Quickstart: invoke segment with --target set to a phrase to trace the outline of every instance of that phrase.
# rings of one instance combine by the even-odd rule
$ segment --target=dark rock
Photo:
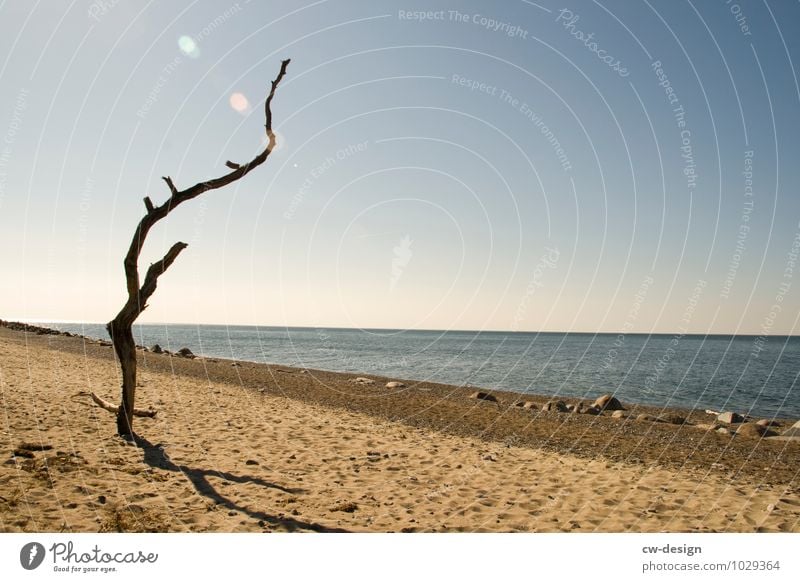
[[[258,461],[252,459],[248,459],[245,463],[247,465],[259,465]]]
[[[610,394],[606,394],[596,399],[593,405],[597,407],[602,411],[608,410],[612,411],[619,410],[625,410],[620,401]]]
[[[163,350],[159,344],[154,344],[150,349],[151,353],[159,354],[163,353]]]
[[[563,401],[547,401],[542,408],[542,412],[550,412],[552,411],[561,413],[568,412],[568,409],[566,405]]]
[[[353,513],[358,509],[358,505],[354,502],[350,501],[341,501],[336,504],[330,508],[330,512],[340,512]]]
[[[686,423],[686,418],[682,416],[675,414],[666,414],[668,415],[663,415],[658,418],[662,422],[675,425],[682,425]]]
[[[602,411],[599,407],[592,405],[594,406],[587,407],[583,409],[582,414],[595,415],[599,415],[603,412]]]
[[[497,398],[493,395],[486,392],[477,391],[469,395],[469,398],[474,399],[482,400],[492,402],[497,402]]]
[[[177,354],[181,356],[182,357],[191,359],[195,358],[195,356],[192,351],[188,348],[184,347],[179,350],[178,350]]]

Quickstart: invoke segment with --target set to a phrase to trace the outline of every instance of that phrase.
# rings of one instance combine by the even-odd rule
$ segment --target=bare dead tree
[[[147,302],[156,289],[158,279],[170,266],[187,246],[185,242],[177,242],[168,251],[162,259],[150,265],[141,286],[138,265],[138,260],[147,235],[151,228],[181,204],[207,191],[221,188],[238,180],[266,161],[276,145],[276,137],[272,127],[271,103],[277,89],[286,72],[290,59],[283,61],[278,75],[272,82],[265,104],[265,125],[268,142],[265,149],[249,162],[241,165],[227,160],[226,165],[231,171],[223,176],[199,183],[180,191],[169,176],[163,177],[172,195],[160,206],[155,206],[148,196],[144,198],[146,213],[137,226],[124,261],[124,267],[128,296],[127,301],[114,319],[107,324],[106,328],[111,337],[122,372],[122,393],[120,406],[111,408],[117,411],[117,433],[126,438],[133,438],[133,414],[139,411],[134,408],[137,370],[136,348],[131,326],[147,306]]]

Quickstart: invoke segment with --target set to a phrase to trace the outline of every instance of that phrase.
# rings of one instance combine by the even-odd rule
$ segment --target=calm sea
[[[554,333],[373,330],[164,324],[134,326],[138,344],[149,346],[155,343],[173,351],[188,346],[195,354],[336,371],[381,375],[402,379],[432,381],[552,395],[592,398],[603,392],[614,392],[621,400],[655,405],[705,409],[731,409],[760,416],[800,417],[800,403],[797,386],[800,369],[800,337],[770,337],[763,341],[751,336],[693,336]],[[52,323],[47,326],[98,338],[108,338],[102,325]]]

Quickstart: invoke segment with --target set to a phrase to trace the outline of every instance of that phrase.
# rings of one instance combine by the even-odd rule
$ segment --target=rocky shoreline
[[[222,382],[238,385],[265,395],[274,395],[370,415],[415,427],[508,444],[577,455],[589,459],[601,458],[622,462],[720,474],[738,482],[743,479],[758,483],[797,484],[800,457],[800,426],[795,419],[756,419],[726,411],[712,415],[703,410],[657,407],[617,401],[610,395],[600,395],[597,402],[487,390],[377,376],[365,376],[194,356],[190,351],[182,355],[139,348],[140,367],[190,377],[205,382]],[[56,349],[105,360],[114,360],[110,342],[87,338],[27,324],[0,322],[2,333],[25,333],[28,340]],[[113,401],[117,394],[104,394]]]

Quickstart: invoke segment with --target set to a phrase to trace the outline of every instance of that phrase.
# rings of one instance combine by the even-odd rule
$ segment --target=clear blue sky
[[[799,333],[800,267],[791,259],[800,246],[799,108],[800,4],[793,2],[572,1],[440,2],[325,1],[215,2],[13,2],[0,1],[0,318],[108,321],[121,306],[125,292],[121,261],[147,195],[160,203],[168,194],[160,176],[171,175],[180,188],[225,172],[224,162],[249,160],[263,144],[263,99],[283,57],[293,61],[272,107],[281,145],[266,164],[237,184],[187,203],[151,232],[142,260],[142,271],[178,239],[190,244],[165,276],[140,321],[360,327],[727,333]]]

